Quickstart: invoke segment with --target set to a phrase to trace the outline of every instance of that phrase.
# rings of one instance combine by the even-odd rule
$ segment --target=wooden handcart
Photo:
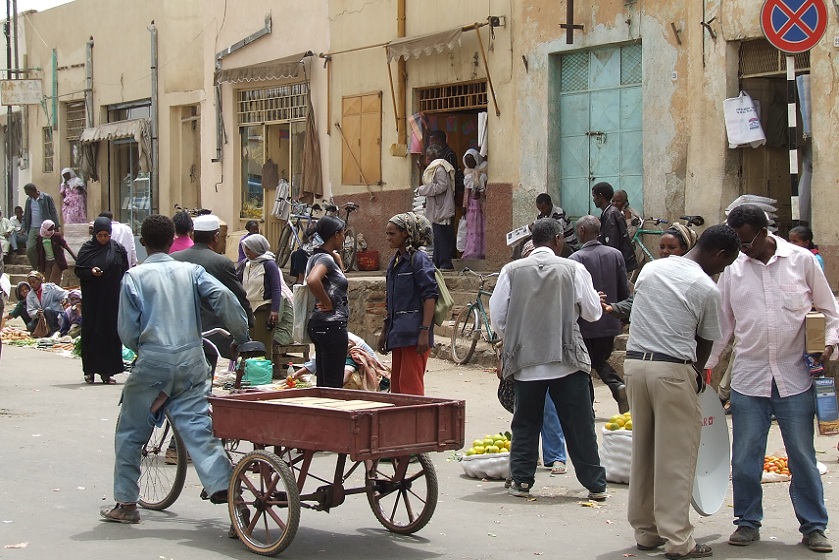
[[[301,508],[327,511],[343,503],[348,494],[365,494],[376,518],[387,530],[402,534],[414,533],[427,524],[436,508],[438,487],[435,469],[427,453],[461,448],[464,442],[465,402],[417,396],[317,388],[280,392],[250,393],[211,397],[214,430],[217,437],[227,440],[245,440],[254,443],[254,451],[247,453],[234,467],[229,490],[229,511],[235,533],[252,553],[274,556],[290,545],[298,528]],[[331,452],[337,456],[331,481],[311,473],[313,459],[318,452]],[[350,476],[362,472],[364,476],[364,486],[347,487]],[[303,490],[309,479],[323,483],[314,490]]]

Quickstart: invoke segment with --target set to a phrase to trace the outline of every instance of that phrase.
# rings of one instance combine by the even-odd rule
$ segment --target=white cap
[[[218,217],[214,215],[209,214],[205,215],[200,215],[193,220],[193,227],[194,231],[214,232],[220,229],[220,222]]]

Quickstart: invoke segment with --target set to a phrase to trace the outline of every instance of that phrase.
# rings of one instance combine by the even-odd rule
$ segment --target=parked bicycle
[[[650,223],[654,226],[661,226],[662,224],[669,226],[670,222],[664,219],[650,217],[635,225],[641,226],[636,231],[632,239],[633,248],[640,248],[641,253],[638,257],[638,268],[633,271],[630,280],[634,282],[644,264],[657,258],[649,249],[644,242],[643,236],[662,236],[668,227],[645,228],[644,224]],[[691,229],[695,226],[702,226],[705,222],[703,217],[698,215],[679,216],[685,222],[686,227]]]
[[[279,268],[283,268],[287,263],[291,255],[297,248],[304,247],[308,240],[306,238],[306,232],[309,227],[316,219],[313,215],[314,212],[320,211],[321,207],[317,204],[310,206],[304,203],[292,203],[292,212],[281,232],[276,255],[276,262]]]
[[[184,212],[188,213],[191,217],[195,218],[201,215],[205,215],[212,214],[212,210],[204,208],[185,208],[176,203],[174,206],[175,212]]]
[[[139,505],[146,509],[159,511],[169,508],[180,495],[184,486],[188,461],[188,455],[184,443],[167,414],[160,426],[155,426],[149,439],[141,451],[140,477],[139,481],[140,491]],[[250,341],[239,346],[236,381],[233,389],[238,389],[241,385],[241,380],[244,373],[244,365],[247,358],[266,355],[263,343]],[[220,328],[216,328],[201,334],[205,341],[221,356],[217,348],[209,341],[209,337],[219,334],[230,337],[228,332]],[[239,441],[223,441],[232,462],[237,463],[231,456],[235,453],[244,454],[237,449]]]
[[[343,271],[348,272],[354,268],[358,244],[355,229],[349,225],[350,214],[360,208],[358,204],[351,202],[346,202],[341,207],[345,212],[343,219],[346,225],[345,230],[345,239],[341,255],[343,266]],[[328,203],[325,207],[325,214],[341,218],[339,207]]]
[[[480,338],[490,345],[497,354],[500,350],[501,339],[494,333],[482,298],[491,296],[492,292],[483,288],[490,278],[497,277],[500,273],[481,274],[466,268],[460,274],[471,274],[479,278],[480,282],[475,301],[462,308],[455,320],[451,337],[451,356],[453,361],[458,364],[466,364],[471,358]]]

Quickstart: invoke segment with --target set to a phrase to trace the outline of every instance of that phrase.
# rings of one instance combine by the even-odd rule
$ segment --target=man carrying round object
[[[624,377],[633,423],[632,459],[629,488],[628,519],[634,530],[638,550],[649,551],[665,546],[665,556],[672,559],[708,557],[713,553],[708,545],[695,543],[689,514],[701,434],[701,413],[697,394],[704,389],[704,374],[699,366],[707,360],[714,341],[722,336],[719,321],[720,292],[710,277],[721,272],[737,258],[740,245],[736,232],[728,226],[718,224],[705,231],[695,247],[682,257],[675,256],[650,262],[642,270],[636,284],[632,313],[632,322],[624,367]]]

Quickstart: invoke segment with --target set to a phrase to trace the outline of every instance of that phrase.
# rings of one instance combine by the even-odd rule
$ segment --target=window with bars
[[[764,38],[742,42],[739,51],[739,78],[774,77],[785,75],[786,71],[786,55],[774,47]],[[810,51],[794,55],[796,72],[810,71]]]
[[[68,143],[70,158],[69,167],[75,171],[78,176],[81,163],[81,156],[82,152],[80,140],[80,137],[86,126],[86,111],[84,101],[66,103],[65,111],[66,119],[66,139]]]
[[[416,88],[419,112],[443,112],[481,109],[486,110],[488,100],[487,95],[487,80],[481,80],[420,88]]]
[[[295,84],[251,90],[242,90],[238,91],[237,110],[238,123],[241,125],[298,120],[306,118],[309,92],[308,87],[306,83]]]
[[[52,128],[49,126],[42,128],[43,152],[43,173],[53,173],[54,169],[54,154],[53,141]]]
[[[601,49],[563,54],[561,58],[561,66],[560,87],[562,93],[570,93],[617,86],[618,72],[621,86],[627,86],[640,84],[642,79],[642,44],[632,44],[617,48]],[[612,72],[613,78],[603,79],[604,73]]]

